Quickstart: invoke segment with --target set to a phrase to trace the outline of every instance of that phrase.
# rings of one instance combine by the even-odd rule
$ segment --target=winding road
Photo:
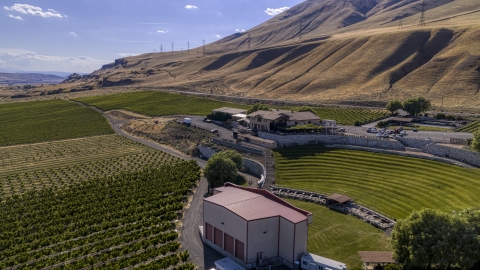
[[[203,195],[208,191],[208,184],[206,179],[202,178],[197,187],[188,208],[185,212],[180,230],[180,240],[183,250],[188,250],[190,255],[189,260],[197,266],[197,269],[201,270],[215,268],[214,262],[225,257],[208,246],[204,245],[199,234],[199,226],[203,224]],[[160,144],[130,135],[120,128],[122,125],[130,120],[120,120],[110,116],[104,112],[94,107],[89,107],[100,113],[107,119],[116,133],[131,140],[180,158],[186,160],[195,160],[200,167],[204,168],[207,162],[205,160],[184,155]],[[83,106],[85,104],[77,103]]]

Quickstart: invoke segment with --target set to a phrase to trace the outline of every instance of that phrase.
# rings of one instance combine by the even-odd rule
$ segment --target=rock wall
[[[263,155],[263,151],[260,149],[256,148],[252,148],[248,147],[238,144],[231,143],[229,142],[216,139],[214,139],[211,141],[217,144],[229,147],[237,150],[254,154],[259,155]]]
[[[216,150],[203,146],[198,146],[198,148],[200,152],[203,156],[207,158],[211,158],[216,152]]]
[[[258,136],[265,139],[269,139],[278,142],[279,147],[288,146],[302,145],[322,143],[326,145],[330,145],[334,144],[339,145],[349,145],[373,148],[393,150],[401,151],[405,151],[405,146],[398,141],[394,140],[384,139],[380,139],[369,137],[344,136],[338,135],[321,135],[317,134],[301,135],[287,135],[283,136],[264,132],[258,132]]]
[[[397,140],[407,147],[421,149],[427,145],[435,142],[430,141],[415,139],[403,138],[397,137],[396,140]]]
[[[266,170],[264,166],[258,162],[256,161],[244,158],[243,159],[243,166],[247,167],[251,173],[256,175],[260,177],[262,176],[266,176]]]
[[[453,148],[437,144],[429,144],[423,148],[424,152],[438,156],[443,157],[447,155],[451,158],[473,165],[480,168],[480,152],[475,152],[468,150]]]

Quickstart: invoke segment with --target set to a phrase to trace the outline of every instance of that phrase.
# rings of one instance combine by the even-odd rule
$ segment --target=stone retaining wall
[[[265,176],[266,176],[266,170],[264,166],[258,162],[256,161],[245,158],[243,158],[243,166],[248,168],[250,172],[260,177]]]
[[[211,141],[217,144],[229,147],[237,150],[254,154],[259,155],[263,155],[263,151],[260,149],[256,148],[252,148],[241,145],[220,140],[216,139],[214,139]]]
[[[317,134],[301,135],[287,135],[283,136],[264,132],[258,132],[258,136],[265,139],[269,139],[278,142],[279,147],[288,146],[303,145],[321,143],[328,145],[334,144],[339,145],[348,145],[359,146],[363,147],[384,149],[401,151],[405,151],[405,146],[398,141],[394,140],[384,139],[380,139],[368,137],[347,136],[335,135],[321,135]]]
[[[413,139],[397,137],[396,140],[397,140],[407,147],[421,149],[427,145],[430,144],[434,143],[435,142],[425,140]]]
[[[480,168],[480,152],[475,152],[468,150],[454,148],[436,144],[429,144],[423,148],[424,152],[438,156],[444,157],[448,154],[450,158],[462,161],[462,160],[466,163],[473,165]]]
[[[216,150],[212,149],[208,147],[202,146],[198,146],[198,148],[201,154],[205,157],[209,159],[210,158],[216,153]]]

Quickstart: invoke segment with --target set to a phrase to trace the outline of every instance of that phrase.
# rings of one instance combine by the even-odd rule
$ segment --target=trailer
[[[326,258],[313,254],[309,253],[305,253],[302,257],[301,262],[301,269],[306,270],[346,270],[346,264]]]

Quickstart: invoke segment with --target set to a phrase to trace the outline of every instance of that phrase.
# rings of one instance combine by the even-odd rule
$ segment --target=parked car
[[[372,129],[371,128],[367,128],[366,132],[367,130],[367,133],[370,133]]]
[[[413,132],[418,132],[417,128],[415,128],[414,127]]]
[[[341,128],[337,131],[340,132],[345,132],[345,128]]]
[[[377,133],[377,129],[375,128],[371,128],[370,132],[373,133]]]
[[[212,128],[211,133],[218,134],[218,130],[217,129],[213,129]]]
[[[377,132],[376,137],[382,137],[383,136],[382,133],[378,133]]]
[[[400,135],[407,135],[407,134],[405,130],[402,130],[400,133]]]

